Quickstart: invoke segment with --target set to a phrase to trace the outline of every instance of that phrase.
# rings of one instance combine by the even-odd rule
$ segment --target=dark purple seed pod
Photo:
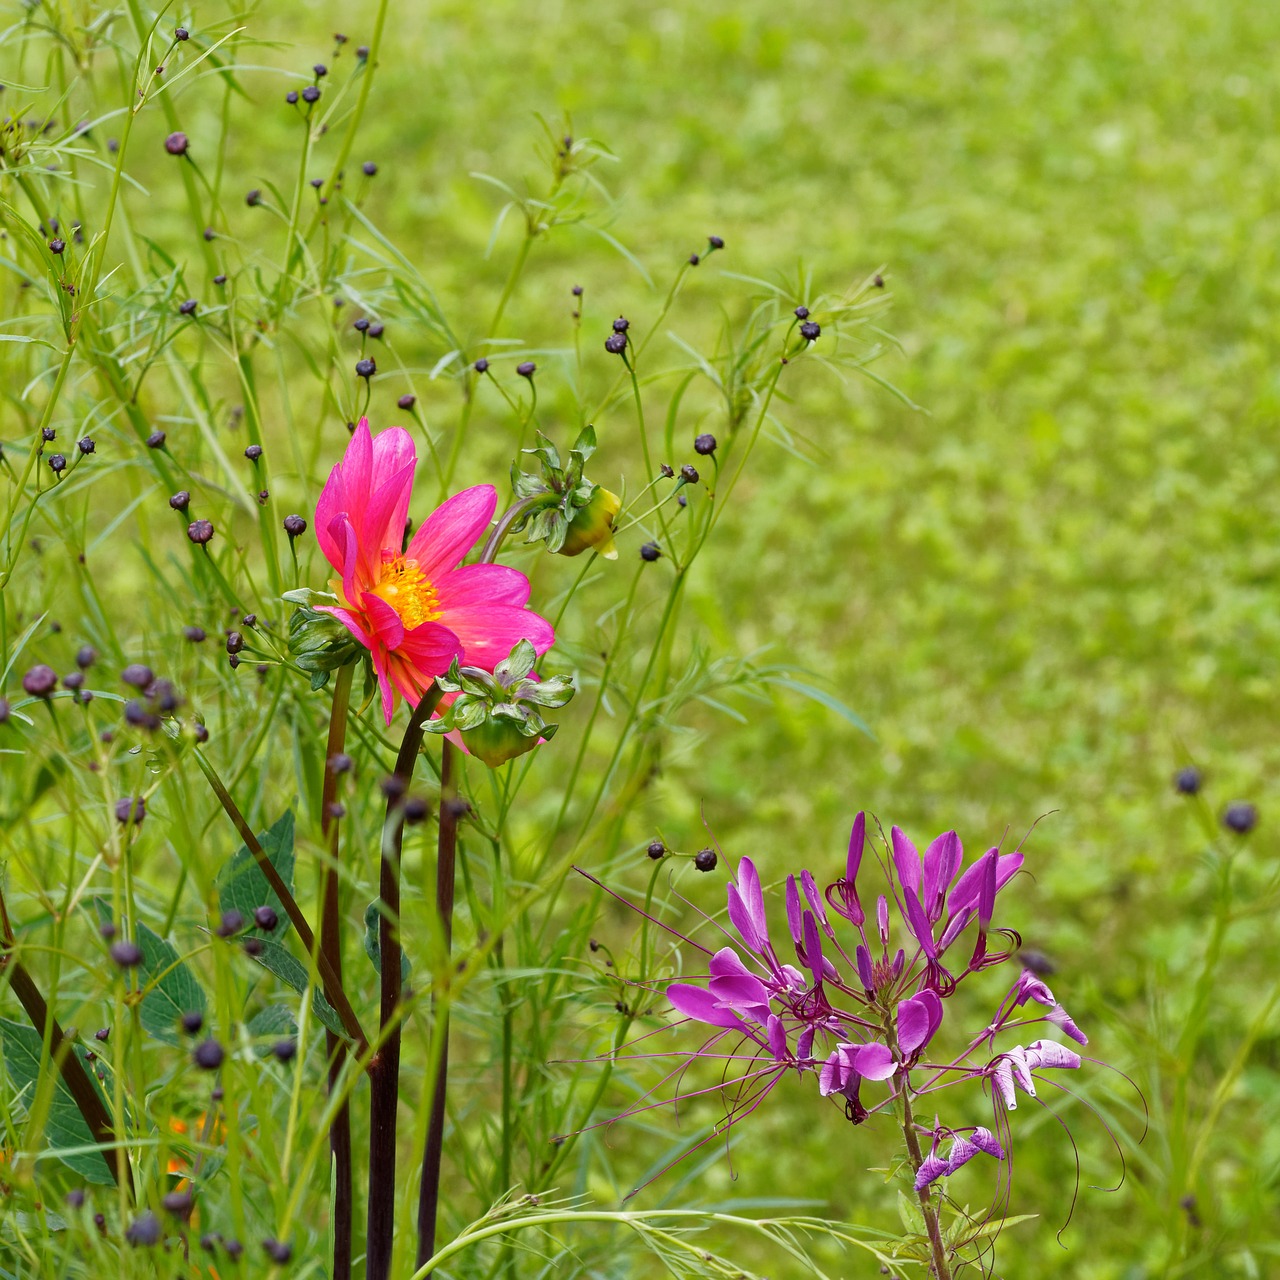
[[[51,427],[44,427],[42,430],[42,440],[47,443],[56,440],[56,429]]]
[[[214,1233],[205,1233],[200,1238],[199,1242],[201,1249],[207,1252],[212,1252],[216,1251],[218,1241],[221,1237]]]
[[[184,638],[193,643],[198,643],[203,642],[206,638],[206,633],[204,629],[195,625],[188,625],[183,628],[183,634]]]
[[[708,238],[709,247],[713,250],[722,250],[725,246],[725,241],[718,235],[710,235]]]
[[[58,681],[57,674],[51,666],[42,663],[32,666],[22,677],[22,688],[29,696],[48,698],[56,688]]]
[[[278,914],[272,906],[263,904],[254,909],[254,919],[256,927],[268,932],[274,931],[279,922]]]
[[[227,278],[226,274],[220,273],[213,277],[213,284],[220,286],[225,285]]]
[[[85,677],[82,671],[77,670],[69,673],[62,677],[62,683],[65,688],[75,691],[80,689],[84,683]]]
[[[198,304],[196,299],[187,299],[180,304],[178,309],[180,314],[187,316],[195,314]]]
[[[125,1233],[126,1242],[135,1247],[152,1247],[159,1243],[163,1234],[159,1221],[154,1213],[147,1210],[136,1217],[130,1224]]]
[[[1199,793],[1202,783],[1202,776],[1200,770],[1193,766],[1186,766],[1177,772],[1174,779],[1175,788],[1181,794],[1191,796]]]
[[[368,332],[369,337],[375,339],[380,339],[384,336],[385,328],[383,323],[375,322],[370,325]]]
[[[110,1027],[103,1027],[94,1032],[94,1039],[100,1043],[104,1043],[108,1042],[110,1035]]]
[[[120,676],[122,682],[143,691],[153,684],[156,678],[153,671],[148,666],[138,663],[132,663],[124,668]]]
[[[1018,953],[1018,959],[1024,968],[1031,970],[1037,976],[1043,978],[1050,977],[1057,971],[1057,967],[1047,954],[1035,948],[1023,948]]]
[[[291,90],[286,93],[286,102],[291,105],[296,105],[299,100],[299,93],[295,90]]]
[[[272,1261],[279,1264],[287,1263],[290,1259],[292,1254],[291,1246],[287,1243],[273,1239],[268,1239],[263,1242],[264,1250]]]
[[[345,805],[338,801],[332,801],[326,807],[325,812],[328,817],[335,820],[339,820],[346,816],[347,811]]]
[[[156,715],[148,710],[138,700],[131,700],[126,703],[124,714],[126,722],[132,726],[152,731],[160,727],[160,720]]]
[[[96,443],[92,438],[87,436],[80,439],[77,444],[78,449],[82,455],[86,455],[93,454],[96,450]]]
[[[96,661],[98,655],[96,651],[92,646],[84,645],[77,652],[75,659],[77,666],[84,670],[92,666]]]
[[[327,763],[328,770],[335,775],[350,773],[354,766],[354,762],[351,756],[343,752],[339,752],[330,757]]]
[[[225,1054],[222,1046],[214,1038],[208,1038],[195,1047],[192,1057],[195,1065],[204,1070],[214,1071],[221,1066],[224,1060]]]
[[[117,933],[117,929],[115,925],[111,920],[101,922],[98,929],[99,934],[104,940],[109,941],[115,937]]]
[[[800,334],[806,342],[811,343],[816,341],[821,333],[821,327],[817,322],[811,321],[806,321],[800,325],[799,330]]]
[[[369,329],[370,323],[368,319],[364,317],[360,317],[353,322],[353,328],[357,331],[363,333]]]
[[[228,661],[229,666],[234,670],[240,665],[240,660],[239,656],[234,654],[229,656]]]
[[[800,305],[794,309],[794,314],[796,318],[802,321],[808,319],[810,313],[807,307],[808,306]]]
[[[161,430],[155,430],[147,438],[145,442],[149,448],[156,449],[164,447],[167,437],[165,432]]]
[[[398,399],[397,403],[397,407],[404,411],[408,411],[412,410],[416,402],[416,397],[411,394],[405,394]]]
[[[215,931],[218,936],[225,939],[233,936],[242,931],[245,926],[244,918],[241,912],[233,908],[223,913],[220,922]]]
[[[321,97],[321,92],[317,85],[308,85],[301,92],[302,100],[308,104],[314,104]]]
[[[263,449],[261,445],[255,444],[249,444],[244,451],[244,456],[251,461],[256,462],[262,457]]]
[[[874,287],[882,290],[885,286],[885,282],[883,278],[880,274],[876,274],[873,281]]]
[[[580,285],[574,285],[571,290],[572,295],[577,298],[583,297],[583,287]]]
[[[651,563],[657,561],[661,555],[661,550],[656,542],[647,542],[640,547],[640,556],[643,561]]]
[[[203,233],[203,237],[207,243],[216,238],[216,231],[211,227],[206,227]]]
[[[717,854],[714,849],[708,847],[700,850],[695,856],[694,861],[696,869],[700,872],[711,872],[717,867]]]
[[[122,940],[112,944],[110,948],[110,954],[114,963],[121,968],[133,968],[141,965],[145,957],[139,945],[131,940]]]
[[[313,71],[317,79],[325,77],[328,73],[328,68],[323,64],[315,64],[313,67]]]
[[[660,473],[666,478],[673,478],[675,474],[674,469],[669,464],[663,463],[660,466]]]
[[[175,39],[180,42],[185,42],[190,38],[189,31],[183,27],[179,27],[175,29]]]
[[[412,825],[422,822],[428,816],[430,808],[426,800],[416,796],[410,796],[404,801],[403,810],[405,822]]]
[[[261,202],[261,191],[258,189],[252,189],[246,193],[245,200],[246,205],[250,207],[257,207]]]
[[[696,484],[699,480],[699,474],[696,468],[689,464],[684,464],[680,469],[680,473],[681,479],[687,483]]]
[[[248,613],[244,615],[243,621],[243,625],[250,628],[255,627],[257,623],[256,613]]]
[[[489,361],[484,357],[480,357],[474,362],[473,367],[476,372],[482,374],[488,371],[489,365]]]
[[[168,1193],[162,1198],[162,1207],[169,1213],[184,1220],[190,1216],[194,1206],[194,1199],[192,1193],[188,1190],[176,1190]]]
[[[171,508],[177,511],[185,511],[189,505],[191,496],[189,491],[185,490],[181,490],[169,498],[169,504]]]
[[[357,46],[356,54],[357,58],[363,61],[368,59],[370,51],[369,46],[365,45]]]
[[[290,1038],[277,1041],[272,1048],[273,1055],[282,1063],[287,1063],[295,1058],[297,1051],[296,1041]]]
[[[324,184],[324,180],[320,178],[317,178],[310,180],[310,184],[314,189],[319,190]],[[335,299],[335,306],[341,306],[343,302],[339,299]]]
[[[627,344],[627,338],[625,333],[621,332],[616,332],[611,334],[604,342],[604,347],[609,354],[622,355],[626,348]]]
[[[209,730],[202,724],[197,722],[193,726],[192,731],[197,743],[203,744],[209,740]]]
[[[68,1208],[74,1210],[78,1210],[83,1207],[86,1201],[86,1195],[83,1189],[75,1188],[68,1192],[65,1198],[65,1202]]]
[[[689,256],[688,261],[689,265],[695,267],[699,265],[701,259],[697,253],[694,253]]]
[[[234,1261],[238,1260],[242,1255],[244,1251],[243,1245],[236,1238],[230,1237],[224,1243],[224,1247],[229,1257]]]
[[[306,530],[308,526],[307,521],[299,515],[292,514],[285,517],[283,521],[283,528],[291,539],[301,536]]]
[[[244,641],[242,633],[233,629],[227,634],[226,643],[226,649],[229,654],[235,654],[241,652],[244,647]]]
[[[174,132],[167,136],[164,143],[165,149],[170,155],[181,156],[187,153],[189,146],[188,136],[181,132]]]
[[[48,241],[48,246],[52,254],[56,256],[61,255],[64,251],[66,246],[65,241],[59,238],[55,238]]]
[[[393,774],[383,778],[380,784],[380,788],[384,796],[389,800],[393,802],[403,797],[407,790],[407,781],[399,775]]]
[[[717,442],[715,436],[709,433],[704,433],[697,436],[694,443],[695,452],[703,456],[708,456],[714,454],[717,446]]]
[[[647,847],[646,852],[648,857],[653,860],[659,860],[666,855],[667,849],[664,843],[660,840],[653,840]]]
[[[371,357],[366,357],[356,362],[355,371],[358,376],[367,380],[371,378],[376,372],[376,361]]]
[[[1222,820],[1225,827],[1239,835],[1246,835],[1256,827],[1258,820],[1258,812],[1256,806],[1247,802],[1234,802],[1225,809]]]
[[[261,939],[251,936],[243,940],[242,946],[245,953],[250,956],[255,958],[261,955],[265,949],[264,944]]]
[[[630,321],[621,316],[612,322],[612,327],[615,333],[623,333],[627,332],[630,326]]]
[[[184,1013],[180,1020],[182,1028],[187,1034],[194,1035],[199,1033],[203,1029],[204,1021],[202,1012],[198,1010],[191,1010]]]
[[[537,365],[531,361],[525,361],[518,364],[515,370],[518,375],[532,381]]]
[[[205,545],[213,538],[215,530],[212,522],[206,519],[201,519],[191,523],[188,528],[187,535],[190,541],[198,545]]]
[[[369,177],[376,175],[378,168],[377,164],[372,161],[365,161],[362,166],[362,172]]]

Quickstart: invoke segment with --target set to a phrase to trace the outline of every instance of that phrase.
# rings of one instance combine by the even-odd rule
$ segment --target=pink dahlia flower
[[[341,462],[332,471],[317,504],[315,526],[321,550],[339,576],[331,582],[341,604],[327,608],[369,652],[379,681],[386,722],[391,723],[397,692],[415,707],[436,676],[445,673],[454,658],[491,671],[524,638],[542,655],[555,642],[552,625],[526,607],[530,592],[529,580],[516,569],[494,564],[462,565],[463,558],[490,527],[497,501],[496,489],[484,484],[454,495],[432,513],[403,548],[403,537],[417,459],[412,439],[406,430],[395,426],[374,437],[362,417]]]

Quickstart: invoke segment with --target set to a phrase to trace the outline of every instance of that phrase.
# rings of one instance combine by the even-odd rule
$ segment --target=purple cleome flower
[[[697,1058],[742,1066],[738,1075],[704,1092],[726,1089],[729,1113],[711,1136],[721,1135],[754,1110],[788,1071],[813,1075],[820,1095],[841,1101],[851,1123],[970,1079],[991,1092],[993,1128],[914,1124],[929,1146],[913,1176],[918,1193],[982,1153],[1003,1162],[1007,1155],[995,1133],[1008,1134],[1006,1113],[1016,1109],[1019,1091],[1035,1098],[1038,1072],[1080,1068],[1080,1055],[1055,1040],[1042,1038],[996,1052],[997,1035],[1045,1023],[1083,1046],[1088,1040],[1042,980],[1026,968],[1003,999],[993,1020],[955,1056],[923,1060],[944,1021],[946,1002],[966,978],[1009,959],[1022,943],[1015,931],[992,927],[997,896],[1023,865],[1024,855],[991,848],[964,869],[962,842],[953,830],[940,835],[921,855],[900,828],[893,827],[880,863],[888,885],[868,917],[857,884],[867,846],[865,815],[854,820],[844,875],[821,892],[809,870],[786,877],[785,916],[797,965],[782,959],[769,931],[760,876],[752,859],[743,858],[727,890],[727,916],[736,936],[714,953],[691,939],[683,940],[708,956],[705,980],[673,982],[665,991],[678,1014],[715,1031],[698,1050],[668,1055],[681,1060],[676,1075]],[[850,924],[855,936],[843,944],[832,921]]]

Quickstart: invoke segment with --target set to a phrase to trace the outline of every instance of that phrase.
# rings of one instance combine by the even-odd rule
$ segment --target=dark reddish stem
[[[422,1268],[435,1252],[440,1182],[446,1112],[449,1022],[448,1005],[442,1011],[433,993],[433,1035],[439,1047],[429,1125],[424,1148],[419,1200],[417,1267]],[[443,743],[437,867],[437,908],[443,937],[446,965],[451,951],[458,821],[461,811],[453,778],[456,750],[447,740]]]
[[[400,880],[404,817],[401,797],[411,783],[415,764],[424,739],[423,726],[439,702],[440,693],[433,688],[414,709],[397,758],[394,775],[401,785],[392,791],[383,828],[379,902],[380,1010],[381,1045],[367,1065],[370,1079],[370,1141],[366,1259],[366,1280],[389,1280],[394,1239],[394,1215],[397,1196],[396,1173],[396,1126],[398,1106],[401,1029],[399,1004],[401,999]]]
[[[350,663],[337,672],[326,750],[321,803],[321,824],[328,855],[323,877],[320,932],[320,949],[340,986],[343,978],[341,936],[339,810],[337,806],[337,774],[333,760],[344,750],[350,690],[354,668]],[[352,1267],[353,1211],[352,1137],[349,1101],[344,1097],[329,1130],[334,1169],[333,1280],[350,1280]],[[326,1034],[330,1096],[340,1092],[348,1055],[345,1041],[329,1029]]]

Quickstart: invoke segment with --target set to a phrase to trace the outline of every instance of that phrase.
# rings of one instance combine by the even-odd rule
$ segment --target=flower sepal
[[[331,614],[320,612],[316,606],[339,605],[338,597],[330,593],[300,588],[284,593],[283,599],[298,607],[290,618],[288,648],[299,668],[310,675],[312,690],[323,688],[328,681],[331,672],[355,660],[366,652],[342,623]]]
[[[539,681],[533,671],[537,653],[528,641],[522,640],[507,658],[498,663],[492,673],[473,666],[461,666],[456,657],[446,675],[437,678],[437,686],[446,694],[455,695],[450,704],[424,726],[427,732],[442,735],[457,731],[469,752],[494,769],[553,737],[559,726],[545,722],[541,709],[564,706],[576,693],[571,677],[560,675]]]
[[[551,552],[573,557],[593,548],[605,559],[617,559],[617,551],[613,541],[614,525],[622,503],[617,495],[584,477],[585,464],[597,447],[594,428],[588,424],[580,433],[565,463],[551,440],[539,433],[539,447],[523,451],[540,460],[540,474],[524,472],[512,464],[512,490],[527,506],[512,528],[516,532],[527,532],[527,543],[543,541]]]

